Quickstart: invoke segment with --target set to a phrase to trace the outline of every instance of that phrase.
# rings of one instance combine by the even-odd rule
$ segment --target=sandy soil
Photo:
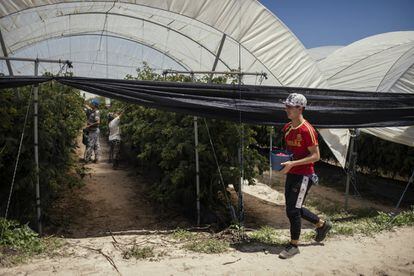
[[[139,230],[155,230],[175,228],[188,226],[188,222],[180,216],[158,208],[151,203],[146,194],[145,180],[126,168],[127,164],[121,164],[120,169],[114,170],[111,163],[108,163],[108,146],[101,138],[101,145],[102,155],[99,163],[90,163],[86,165],[87,171],[84,181],[85,185],[78,189],[68,190],[64,196],[58,200],[52,214],[58,226],[47,229],[49,234],[73,238],[97,237],[107,235],[111,232],[125,232]],[[79,157],[83,157],[84,145],[76,151]],[[174,220],[168,220],[171,216],[174,216]]]
[[[56,227],[52,230],[64,237],[65,245],[53,256],[43,256],[32,260],[25,264],[8,268],[0,268],[0,275],[118,275],[299,275],[414,275],[414,227],[408,227],[381,233],[372,237],[337,237],[329,239],[323,244],[305,243],[300,248],[302,253],[289,260],[280,260],[277,255],[283,247],[258,244],[246,244],[236,248],[232,248],[226,253],[212,255],[190,252],[182,249],[182,244],[167,234],[169,230],[188,225],[184,218],[170,214],[164,215],[148,201],[145,195],[145,182],[125,168],[114,170],[104,159],[101,163],[88,165],[91,173],[85,179],[85,186],[78,190],[70,192],[62,198],[56,212],[61,214],[64,226]],[[244,187],[246,216],[246,226],[252,228],[268,225],[287,232],[288,224],[284,211],[282,182],[284,176],[274,176],[273,189],[264,184]],[[151,246],[158,256],[148,260],[125,259],[122,252],[133,244]],[[313,188],[309,196],[329,200],[343,202],[343,195],[329,188],[318,186]],[[353,197],[350,202],[352,207],[382,207]],[[304,229],[313,229],[311,224],[303,224]],[[104,157],[107,150],[104,146]]]
[[[328,240],[325,245],[307,244],[302,246],[300,254],[289,260],[281,260],[276,256],[283,248],[250,244],[236,249],[232,249],[227,253],[211,255],[185,252],[165,235],[125,236],[115,236],[116,244],[112,237],[105,237],[78,239],[68,239],[64,252],[52,258],[37,259],[28,264],[22,265],[16,267],[0,269],[0,275],[49,275],[53,274],[68,275],[222,275],[367,275],[414,275],[414,245],[412,228],[402,228],[395,231],[382,233],[374,237],[360,237],[338,238]],[[164,257],[141,261],[122,258],[122,251],[118,249],[117,244],[129,244],[134,243],[151,245],[159,252],[164,252]],[[96,252],[100,249],[102,253]],[[109,260],[113,262],[112,266]]]

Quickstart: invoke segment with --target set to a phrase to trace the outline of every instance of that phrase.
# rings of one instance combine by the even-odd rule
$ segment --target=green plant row
[[[76,146],[76,138],[85,120],[85,116],[82,110],[83,104],[83,99],[80,95],[78,90],[64,86],[55,82],[39,86],[39,115],[38,119],[39,129],[39,161],[42,207],[46,209],[58,190],[69,181],[73,183],[73,179],[68,178],[65,174],[73,161],[71,159],[72,153]],[[4,216],[18,150],[25,115],[31,92],[31,87],[19,87],[20,98],[18,98],[14,89],[0,90],[0,206],[1,216]],[[23,222],[33,222],[35,215],[35,180],[33,129],[33,110],[31,106],[22,146],[19,164],[17,170],[11,203],[8,216]]]
[[[164,206],[175,204],[182,206],[194,219],[195,215],[196,190],[195,181],[194,117],[183,114],[173,113],[132,105],[120,104],[119,102],[114,104],[116,108],[125,110],[121,123],[122,140],[128,147],[126,151],[131,155],[146,178],[152,180],[151,193],[152,198]],[[266,158],[262,156],[254,149],[248,146],[256,143],[255,136],[256,132],[252,126],[217,120],[199,118],[198,122],[199,144],[198,148],[200,164],[200,197],[204,219],[210,215],[211,220],[224,221],[228,218],[218,218],[218,209],[222,210],[224,205],[224,191],[223,187],[232,184],[238,185],[240,176],[239,148],[242,138],[243,144],[243,168],[244,178],[251,183],[254,177],[264,169],[267,163]],[[143,69],[137,71],[137,76],[127,76],[128,79],[187,82],[192,81],[205,82],[208,78],[193,79],[188,76],[172,76],[165,78],[157,74],[146,65]],[[220,177],[211,145],[206,125],[207,123],[224,182],[220,182]],[[227,81],[227,78],[215,78],[211,81],[218,83]]]

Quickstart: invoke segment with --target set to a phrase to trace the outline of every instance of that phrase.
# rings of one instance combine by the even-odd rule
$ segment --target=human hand
[[[285,167],[280,171],[280,172],[284,174],[287,174],[294,165],[293,161],[288,161],[280,164],[283,166]]]

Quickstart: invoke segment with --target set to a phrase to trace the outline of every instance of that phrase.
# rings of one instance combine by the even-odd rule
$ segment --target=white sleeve
[[[95,121],[101,120],[100,119],[100,114],[99,110],[96,110],[95,113],[95,119],[94,117]]]

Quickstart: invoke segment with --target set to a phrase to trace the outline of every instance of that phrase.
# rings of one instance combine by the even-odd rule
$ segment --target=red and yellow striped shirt
[[[302,124],[295,128],[293,127],[291,122],[286,124],[283,129],[286,146],[288,151],[293,152],[293,159],[298,160],[307,157],[310,153],[307,147],[318,145],[318,135],[317,133],[310,123],[305,120]],[[308,164],[295,166],[288,172],[292,174],[305,175],[309,175],[314,173],[314,163]]]

